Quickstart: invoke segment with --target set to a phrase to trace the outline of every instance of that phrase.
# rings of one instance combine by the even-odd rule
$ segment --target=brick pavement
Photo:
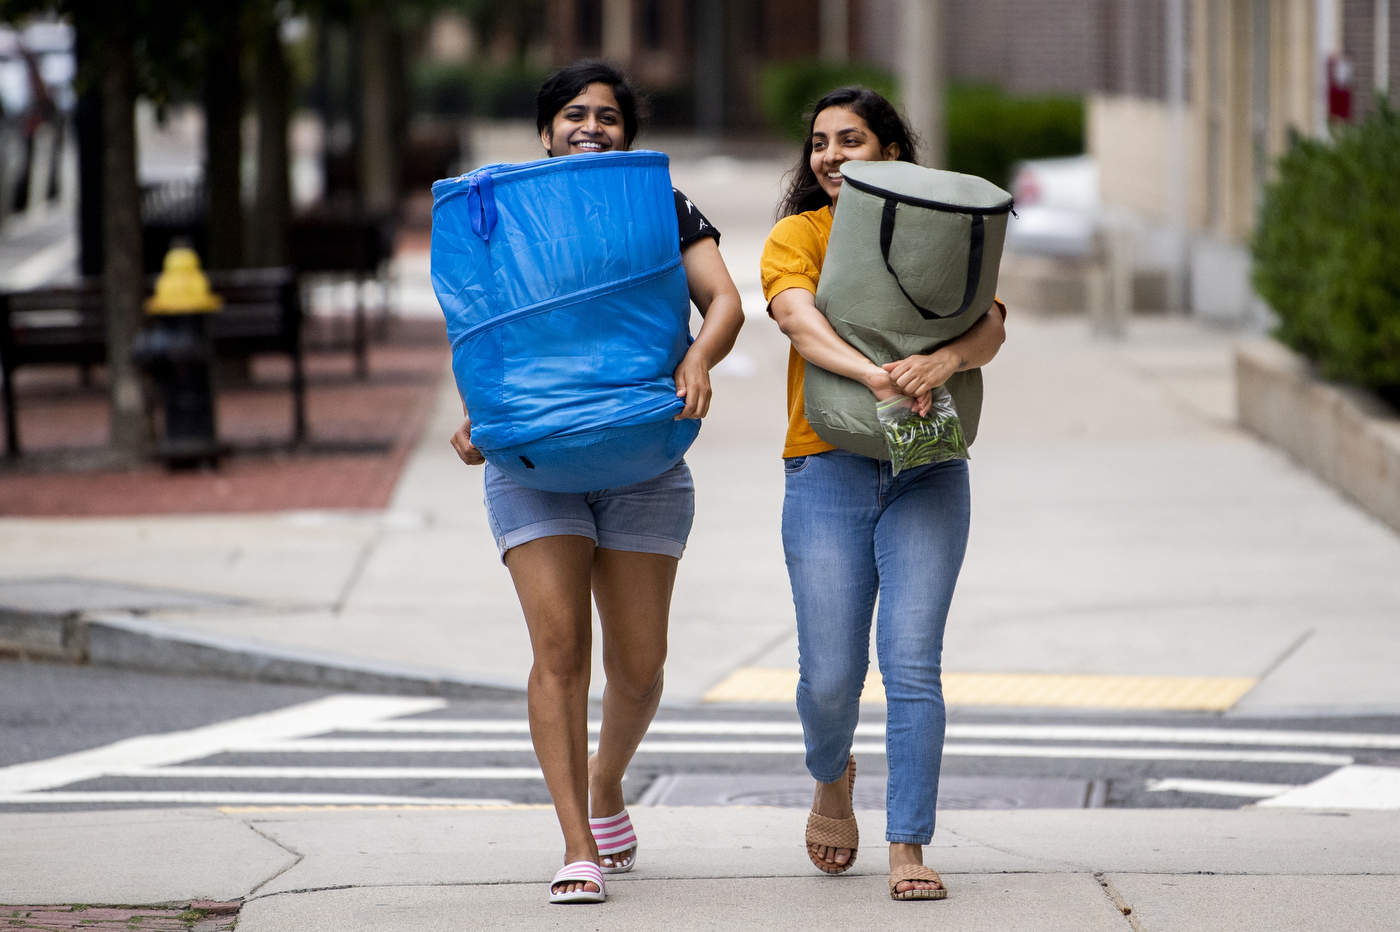
[[[227,932],[235,927],[240,902],[193,901],[188,907],[166,908],[128,907],[105,908],[76,905],[44,905],[0,906],[0,918],[8,928],[62,932],[82,930],[122,929],[131,932]]]
[[[155,463],[127,470],[54,468],[54,462],[81,463],[83,451],[98,452],[107,440],[107,404],[101,371],[95,372],[92,387],[82,387],[75,367],[21,369],[17,389],[25,459],[0,469],[0,515],[74,517],[188,513],[219,513],[341,508],[352,509],[382,508],[387,504],[399,472],[418,435],[447,360],[447,346],[440,324],[395,325],[387,342],[371,345],[369,381],[354,380],[349,353],[339,349],[310,350],[307,355],[307,401],[309,444],[299,450],[291,447],[290,365],[276,356],[256,359],[249,383],[220,391],[217,412],[220,437],[235,450],[218,468],[172,472]]]

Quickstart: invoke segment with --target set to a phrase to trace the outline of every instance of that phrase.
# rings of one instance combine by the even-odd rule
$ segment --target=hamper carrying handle
[[[940,315],[920,305],[903,286],[898,274],[890,262],[890,254],[899,200],[888,196],[884,201],[880,232],[881,252],[885,265],[903,295],[925,320],[949,319],[960,315],[967,311],[975,299],[979,287],[984,246],[985,228],[982,212],[972,212],[971,240],[969,249],[967,279],[963,300],[957,310],[948,315]]]
[[[483,240],[489,242],[490,234],[497,222],[498,216],[494,195],[494,187],[491,173],[487,169],[472,173],[468,180],[467,200],[470,223],[473,232]]]

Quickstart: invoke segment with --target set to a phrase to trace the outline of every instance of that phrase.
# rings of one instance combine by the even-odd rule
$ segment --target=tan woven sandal
[[[913,900],[917,899],[934,900],[947,898],[947,890],[943,887],[940,875],[935,871],[923,865],[912,864],[891,868],[889,881],[891,898],[895,900]],[[935,882],[939,884],[939,889],[931,890],[914,888],[903,892],[897,892],[896,888],[899,883],[916,881]]]
[[[828,818],[813,811],[809,813],[806,831],[809,858],[816,867],[826,873],[833,875],[843,873],[855,864],[859,840],[858,823],[854,816],[843,819]],[[810,849],[812,845],[851,849],[850,857],[845,864],[832,867],[817,858]],[[848,789],[853,805],[853,791],[856,772],[856,764],[853,755],[848,763]]]

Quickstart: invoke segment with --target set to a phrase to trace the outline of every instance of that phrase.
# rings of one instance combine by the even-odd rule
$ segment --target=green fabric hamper
[[[815,301],[840,336],[878,365],[930,352],[966,332],[992,306],[1008,217],[1014,203],[1007,192],[979,177],[925,168],[908,162],[853,162],[842,165],[844,179]],[[818,436],[841,449],[884,460],[890,457],[876,414],[876,399],[864,385],[806,362],[804,413]],[[981,370],[958,372],[947,383],[969,444],[975,439],[982,401]]]

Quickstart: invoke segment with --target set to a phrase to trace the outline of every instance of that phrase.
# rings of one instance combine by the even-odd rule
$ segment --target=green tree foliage
[[[1076,155],[1084,152],[1084,109],[1082,98],[1057,95],[1012,96],[992,85],[952,84],[947,93],[948,168],[953,171],[980,176],[1004,187],[1010,186],[1012,164],[1025,159]]]
[[[87,87],[97,80],[104,50],[113,42],[131,43],[136,56],[138,93],[161,102],[169,95],[172,87],[185,83],[197,71],[198,5],[178,0],[0,0],[0,21],[18,22],[31,15],[56,14],[69,17],[79,30],[83,41],[90,43],[91,55],[82,61],[78,81],[80,87]]]
[[[1338,129],[1332,142],[1297,138],[1278,164],[1278,179],[1267,188],[1253,247],[1255,288],[1279,316],[1278,338],[1317,363],[1324,377],[1382,390],[1393,397],[1400,388],[1400,115],[1384,103],[1360,125]]]
[[[469,63],[424,61],[415,68],[413,75],[414,105],[419,112],[450,116],[471,115],[498,118],[529,118],[534,116],[536,94],[549,72],[524,64],[494,65],[477,61]]]

